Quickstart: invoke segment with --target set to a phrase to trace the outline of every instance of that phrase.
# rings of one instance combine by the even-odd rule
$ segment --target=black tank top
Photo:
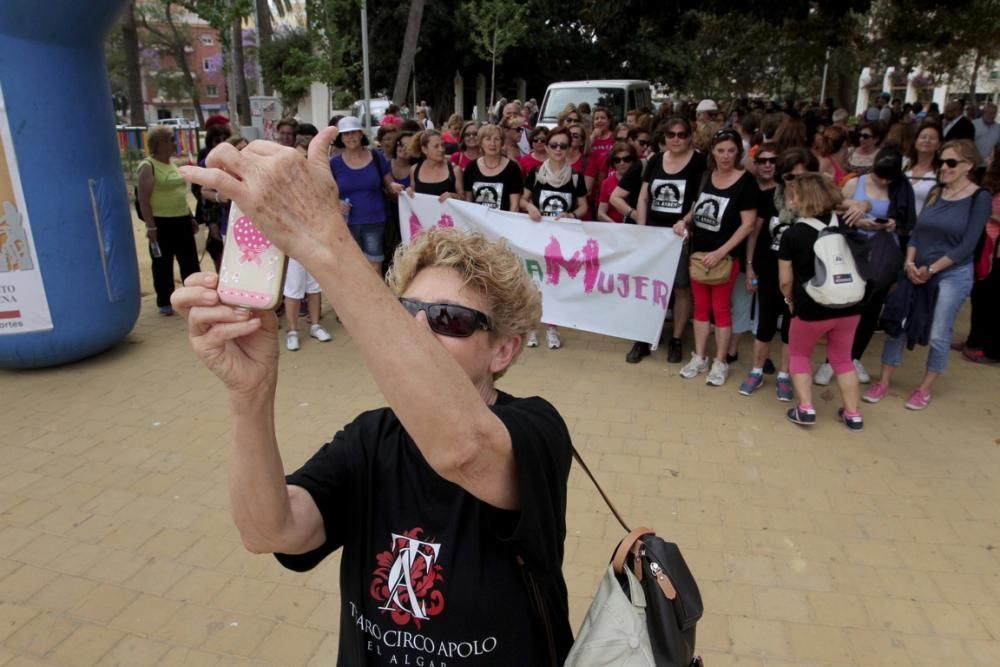
[[[448,172],[448,178],[442,181],[430,183],[421,180],[419,174],[424,162],[418,166],[414,173],[414,193],[438,196],[448,192],[456,194],[456,184],[454,170],[454,166],[451,162],[446,160]]]

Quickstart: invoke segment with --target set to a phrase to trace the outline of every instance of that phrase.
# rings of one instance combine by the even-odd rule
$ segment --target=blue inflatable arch
[[[0,368],[35,368],[67,363],[102,352],[124,339],[137,320],[140,302],[138,271],[128,198],[121,170],[112,103],[103,52],[103,39],[123,8],[126,0],[5,0],[0,3]]]

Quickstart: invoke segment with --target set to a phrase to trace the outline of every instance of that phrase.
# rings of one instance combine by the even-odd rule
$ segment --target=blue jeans
[[[927,366],[927,371],[939,373],[943,372],[947,365],[950,352],[954,322],[962,305],[968,297],[974,284],[973,269],[972,263],[961,266],[952,267],[941,273],[938,279],[938,292],[932,319]],[[905,333],[898,337],[886,339],[882,355],[882,364],[897,367],[901,364],[906,337]]]
[[[350,233],[362,249],[363,253],[368,260],[374,262],[380,262],[384,260],[384,253],[383,240],[385,227],[385,223],[369,223],[365,224],[348,225]]]

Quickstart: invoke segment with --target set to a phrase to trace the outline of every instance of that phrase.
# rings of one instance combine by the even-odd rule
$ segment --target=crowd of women
[[[400,119],[381,125],[375,151],[356,117],[332,118],[339,130],[330,159],[348,226],[375,271],[383,272],[399,238],[396,199],[409,193],[459,198],[493,208],[526,213],[532,220],[591,220],[669,227],[686,239],[674,284],[667,361],[682,364],[685,329],[693,317],[693,349],[679,376],[689,380],[705,374],[708,385],[725,385],[744,336],[753,336],[749,371],[738,390],[749,397],[774,373],[777,399],[797,402],[787,416],[804,426],[815,422],[810,385],[837,383],[844,399],[839,418],[853,430],[863,428],[859,403],[883,401],[908,342],[930,345],[924,378],[909,394],[905,407],[916,410],[928,407],[936,379],[947,366],[954,322],[966,298],[972,295],[972,329],[967,341],[957,346],[972,362],[1000,361],[1000,324],[995,313],[1000,277],[995,261],[1000,215],[1000,161],[994,153],[983,173],[979,153],[971,140],[945,141],[943,129],[955,123],[917,108],[885,108],[849,127],[846,111],[822,107],[753,108],[739,104],[723,115],[714,102],[705,99],[689,113],[663,104],[656,114],[635,111],[619,124],[606,107],[567,105],[554,127],[531,126],[531,114],[516,101],[506,105],[497,123],[480,125],[454,114],[440,131]],[[854,237],[889,236],[897,247],[901,269],[897,280],[870,286],[862,302],[837,309],[815,302],[804,287],[815,276],[813,246],[819,233],[815,225],[795,223],[802,220],[849,227]],[[305,273],[290,270],[287,347],[298,350],[298,301],[307,296],[313,338],[330,340],[318,322],[318,285]],[[879,378],[873,381],[861,361],[888,309],[906,328],[887,328]],[[316,128],[287,122],[283,144],[306,146]],[[625,360],[635,364],[651,353],[647,343],[634,343]],[[814,374],[811,360],[817,342],[826,337],[825,361]],[[550,350],[562,346],[557,327],[546,324],[545,339]],[[199,195],[208,205],[219,193],[203,190]],[[538,337],[531,331],[525,344],[537,347]]]

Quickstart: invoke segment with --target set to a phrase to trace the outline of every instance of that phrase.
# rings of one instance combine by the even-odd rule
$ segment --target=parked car
[[[556,125],[560,114],[567,104],[589,103],[592,109],[597,106],[607,107],[617,122],[622,122],[628,112],[644,107],[652,109],[650,82],[641,80],[587,80],[552,83],[546,91],[538,116],[537,125],[550,128]]]
[[[378,129],[387,109],[391,104],[391,100],[384,98],[373,98],[369,100],[369,107],[371,114],[371,130],[370,139],[374,140]],[[365,124],[364,100],[358,100],[351,106],[351,115],[358,117],[363,127]]]
[[[197,129],[198,127],[197,122],[182,118],[167,118],[163,119],[159,119],[152,124],[155,126],[161,126],[182,129]]]

